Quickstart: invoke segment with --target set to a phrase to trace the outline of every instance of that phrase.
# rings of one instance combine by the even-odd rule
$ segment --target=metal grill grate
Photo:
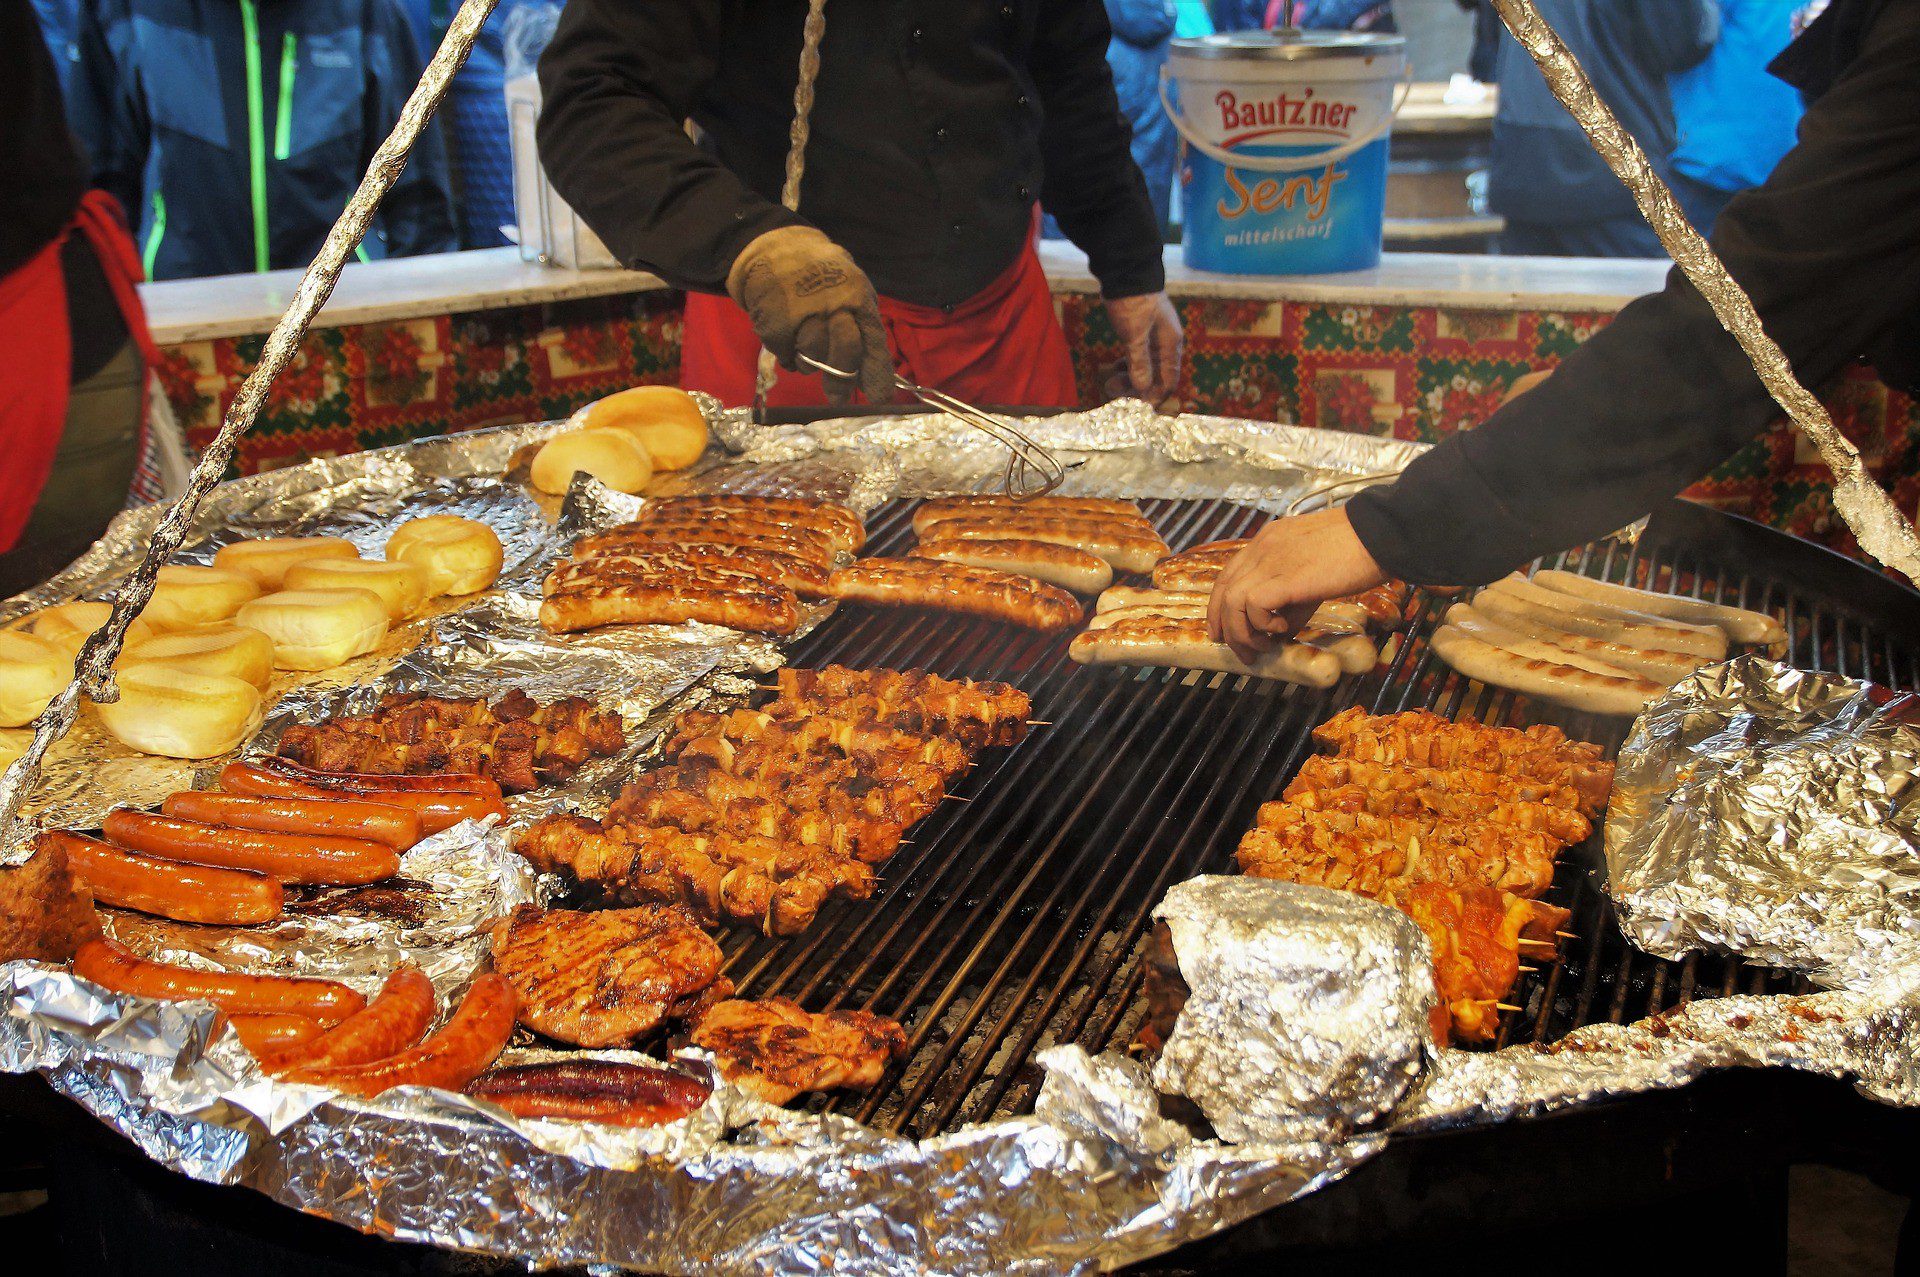
[[[1509,693],[1463,704],[1465,684],[1433,659],[1424,641],[1445,605],[1429,599],[1386,668],[1322,692],[1205,673],[1082,668],[1066,660],[1063,640],[950,616],[848,608],[795,647],[792,665],[896,668],[1013,682],[1032,695],[1039,725],[1013,750],[989,752],[880,873],[880,887],[868,901],[831,903],[804,935],[777,940],[739,929],[722,937],[730,974],[747,997],[790,996],[812,1009],[863,1008],[898,1018],[908,1029],[911,1053],[870,1093],[816,1098],[816,1105],[917,1137],[1030,1107],[1040,1082],[1036,1051],[1071,1041],[1095,1051],[1125,1043],[1142,1017],[1143,941],[1150,910],[1171,883],[1202,873],[1231,871],[1233,850],[1261,802],[1276,796],[1310,747],[1308,730],[1354,702],[1381,712],[1420,707],[1501,723],[1513,717]],[[1598,879],[1598,837],[1564,854],[1550,899],[1573,910],[1572,940],[1558,961],[1522,975],[1498,1042],[1551,1041],[1588,1022],[1633,1020],[1691,998],[1792,989],[1792,977],[1716,956],[1669,964],[1636,952],[1620,937]],[[1640,552],[1613,545],[1560,557],[1556,565],[1615,580],[1785,612],[1798,665],[1920,687],[1920,656],[1868,622],[1812,603],[1782,586],[1688,552]],[[1141,505],[1174,548],[1243,534],[1266,516],[1222,501],[1148,501]],[[870,554],[898,553],[911,543],[910,501],[885,506],[870,523]],[[1625,728],[1606,719],[1555,717],[1572,734],[1617,749]]]

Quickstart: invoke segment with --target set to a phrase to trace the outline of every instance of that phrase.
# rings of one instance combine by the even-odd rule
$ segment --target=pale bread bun
[[[216,624],[159,636],[138,645],[130,645],[122,657],[122,667],[143,663],[158,663],[186,673],[216,675],[238,678],[257,687],[266,685],[274,669],[274,647],[270,638],[260,630],[235,624]]]
[[[505,551],[498,536],[487,524],[461,516],[441,514],[414,518],[401,525],[389,539],[384,550],[388,560],[410,563],[422,570],[429,595],[465,595],[488,589],[500,575]]]
[[[351,560],[318,560],[293,565],[286,574],[284,584],[288,590],[368,589],[379,595],[386,606],[389,622],[399,622],[419,611],[426,595],[426,580],[423,570],[406,562],[355,559]]]
[[[250,576],[265,592],[283,589],[285,573],[294,564],[315,559],[350,559],[358,557],[358,550],[348,541],[335,537],[300,537],[240,541],[221,548],[214,555],[214,565]]]
[[[160,662],[144,662],[127,665],[115,675],[120,697],[114,704],[95,703],[95,709],[108,732],[123,745],[142,753],[184,759],[202,759],[226,753],[236,748],[262,719],[262,700],[259,690],[249,682],[234,677],[180,670]]]
[[[78,601],[57,605],[33,614],[29,619],[30,632],[53,643],[65,652],[70,667],[85,640],[106,622],[111,609],[107,603]],[[143,619],[137,616],[130,624],[124,636],[123,648],[152,639],[155,630]]]
[[[615,428],[632,435],[648,454],[654,471],[687,469],[701,458],[709,442],[708,424],[696,401],[686,392],[670,386],[648,385],[621,391],[595,402],[587,407],[583,424],[588,428]]]
[[[388,608],[379,594],[364,588],[335,589],[287,591],[267,595],[243,606],[235,618],[238,624],[263,631],[274,644],[277,669],[326,670],[375,649],[388,631]]]
[[[41,637],[16,631],[0,631],[0,727],[17,727],[30,723],[73,678],[73,659],[60,646]]]
[[[157,632],[181,630],[225,620],[242,605],[260,595],[261,587],[249,576],[224,568],[189,565],[168,565],[159,569],[153,595],[139,616]]]
[[[556,436],[541,447],[531,463],[531,477],[535,488],[551,495],[565,494],[576,471],[584,471],[616,491],[637,494],[652,477],[652,465],[644,448],[628,432],[612,429],[583,429]]]
[[[0,730],[0,774],[6,770],[23,755],[32,738],[32,732],[24,729],[12,730]]]

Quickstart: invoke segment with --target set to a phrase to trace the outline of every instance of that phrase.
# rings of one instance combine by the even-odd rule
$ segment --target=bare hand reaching
[[[1228,562],[1211,591],[1207,620],[1210,638],[1227,643],[1241,658],[1249,662],[1299,628],[1321,601],[1363,591],[1388,579],[1353,531],[1344,509],[1336,508],[1273,521],[1262,528],[1247,547]]]

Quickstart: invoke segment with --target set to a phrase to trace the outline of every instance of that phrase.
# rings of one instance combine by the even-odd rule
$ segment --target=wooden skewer
[[[1560,938],[1568,940],[1578,940],[1580,937],[1574,933],[1562,931],[1556,931],[1555,935]]]
[[[974,800],[972,798],[949,794],[945,794],[945,798],[952,801],[957,801],[965,803],[969,803]]]
[[[1516,940],[1516,946],[1536,946],[1557,952],[1558,946],[1554,942],[1523,937]]]
[[[1050,720],[1027,720],[1027,726],[1047,726],[1054,725]]]
[[[1495,1002],[1496,1009],[1505,1012],[1520,1012],[1525,1011],[1523,1007],[1513,1005],[1502,1002]]]

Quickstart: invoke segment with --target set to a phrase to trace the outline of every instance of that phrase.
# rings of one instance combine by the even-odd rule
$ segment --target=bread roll
[[[127,648],[121,660],[121,668],[140,663],[159,663],[182,672],[233,677],[260,687],[270,679],[274,666],[274,645],[261,630],[233,624],[217,624],[157,637]]]
[[[616,428],[629,434],[644,448],[655,471],[681,470],[694,464],[703,455],[709,440],[708,424],[696,401],[684,391],[668,386],[637,386],[591,403],[585,413],[586,428]]]
[[[65,653],[70,667],[87,638],[105,623],[110,612],[110,605],[98,602],[73,602],[54,606],[34,614],[29,620],[30,632],[53,643]],[[154,629],[144,620],[137,616],[130,624],[123,639],[123,648],[154,638]]]
[[[428,515],[409,520],[398,528],[389,539],[384,551],[388,560],[410,563],[422,570],[428,595],[465,595],[488,589],[500,575],[504,553],[502,543],[491,527],[479,521],[455,515]]]
[[[158,632],[181,630],[225,620],[243,604],[259,596],[261,588],[251,577],[230,569],[192,565],[168,565],[159,569],[154,594],[139,616]]]
[[[652,467],[645,449],[628,432],[612,429],[582,429],[556,436],[538,450],[530,468],[534,487],[547,494],[564,494],[576,472],[584,471],[614,490],[626,493],[638,493],[652,477]]]
[[[32,738],[32,732],[25,729],[0,730],[0,773],[4,773],[9,767],[23,755]]]
[[[358,557],[358,551],[350,542],[338,537],[300,537],[240,541],[221,548],[215,554],[213,565],[242,573],[252,578],[265,592],[283,589],[285,573],[294,564],[315,559],[350,559]]]
[[[420,568],[405,562],[355,559],[351,560],[319,560],[296,564],[287,571],[284,584],[288,590],[368,589],[380,596],[386,606],[389,622],[400,622],[419,611],[426,594],[425,574]]]
[[[38,636],[16,631],[0,631],[0,727],[17,727],[31,722],[57,693],[65,687],[73,676],[73,658],[56,644]]]
[[[262,702],[259,690],[253,684],[229,676],[180,670],[158,662],[140,662],[123,667],[115,677],[121,696],[115,703],[94,706],[107,730],[123,745],[143,753],[186,759],[201,759],[225,753],[237,747],[262,718]]]
[[[388,631],[388,609],[381,596],[365,588],[286,591],[267,595],[243,606],[235,618],[238,624],[263,631],[274,644],[276,669],[325,670],[375,649]]]

